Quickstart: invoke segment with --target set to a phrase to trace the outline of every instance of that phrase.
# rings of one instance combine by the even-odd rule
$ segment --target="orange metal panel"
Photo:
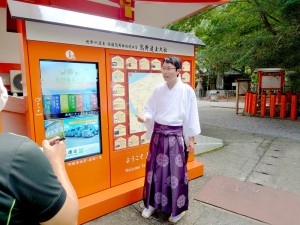
[[[17,29],[19,33],[20,58],[21,64],[22,76],[23,94],[25,105],[26,130],[27,136],[31,138],[34,141],[36,141],[35,132],[35,127],[33,115],[33,108],[32,106],[33,102],[32,98],[30,77],[28,49],[26,37],[25,21],[18,20],[17,23]]]
[[[204,173],[204,165],[201,163],[197,161],[191,161],[193,162],[189,162],[187,165],[188,174],[189,180],[191,180],[203,175]]]
[[[72,60],[66,58],[66,51],[71,50],[74,52],[76,57],[75,62],[94,62],[98,64],[99,86],[100,94],[100,115],[101,119],[102,153],[96,157],[88,157],[81,159],[70,161],[66,163],[67,171],[71,181],[75,188],[79,198],[102,190],[110,187],[109,154],[108,131],[107,116],[108,118],[106,91],[105,54],[103,49],[99,48],[62,44],[33,41],[28,41],[28,45],[31,87],[34,117],[34,125],[36,132],[36,142],[40,145],[45,136],[43,110],[40,74],[40,65],[39,63],[41,59],[52,60],[72,61]]]

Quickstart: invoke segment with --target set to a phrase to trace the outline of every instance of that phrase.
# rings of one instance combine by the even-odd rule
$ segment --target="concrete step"
[[[197,135],[196,138],[195,151],[195,155],[202,153],[204,153],[218,148],[223,147],[223,141],[220,139],[209,137],[201,135]]]

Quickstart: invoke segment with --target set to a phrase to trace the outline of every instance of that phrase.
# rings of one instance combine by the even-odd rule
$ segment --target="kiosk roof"
[[[44,23],[55,24],[65,26],[76,27],[86,29],[97,30],[107,32],[116,33],[124,35],[131,36],[154,39],[200,46],[206,45],[197,37],[193,34],[180,32],[164,29],[117,20],[103,17],[66,10],[45,6],[38,5],[15,1],[8,0],[8,5],[12,18],[39,22]]]

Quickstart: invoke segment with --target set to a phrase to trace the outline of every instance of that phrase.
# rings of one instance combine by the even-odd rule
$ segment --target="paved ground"
[[[205,164],[205,175],[189,182],[190,208],[186,215],[176,224],[211,225],[260,225],[265,223],[258,221],[194,200],[194,198],[201,189],[213,176],[220,175],[232,177],[242,181],[248,181],[295,193],[300,195],[300,120],[295,121],[265,118],[247,117],[235,114],[235,102],[221,102],[217,103],[204,101],[198,101],[201,125],[202,129],[202,135],[223,140],[224,147],[220,149],[202,154],[196,156],[196,160]],[[133,204],[89,222],[85,225],[111,225],[120,224],[124,225],[159,224],[169,224],[165,215],[159,212],[155,213],[151,218],[145,219],[141,217],[141,212],[144,204],[140,201]]]

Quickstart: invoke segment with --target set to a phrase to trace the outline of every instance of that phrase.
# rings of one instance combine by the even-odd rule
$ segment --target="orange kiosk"
[[[46,138],[50,138],[57,135],[66,137],[67,155],[65,162],[68,174],[78,194],[80,206],[79,223],[83,223],[142,199],[145,165],[148,149],[148,141],[145,137],[145,127],[139,123],[134,115],[141,113],[145,104],[155,85],[162,81],[161,68],[163,58],[169,55],[177,55],[182,59],[183,65],[181,75],[183,81],[195,87],[195,46],[204,45],[198,38],[193,35],[156,28],[48,7],[13,1],[8,1],[9,9],[13,18],[17,18],[22,56],[22,67],[27,135],[39,144]],[[203,175],[204,165],[190,157],[188,164],[189,180]]]

